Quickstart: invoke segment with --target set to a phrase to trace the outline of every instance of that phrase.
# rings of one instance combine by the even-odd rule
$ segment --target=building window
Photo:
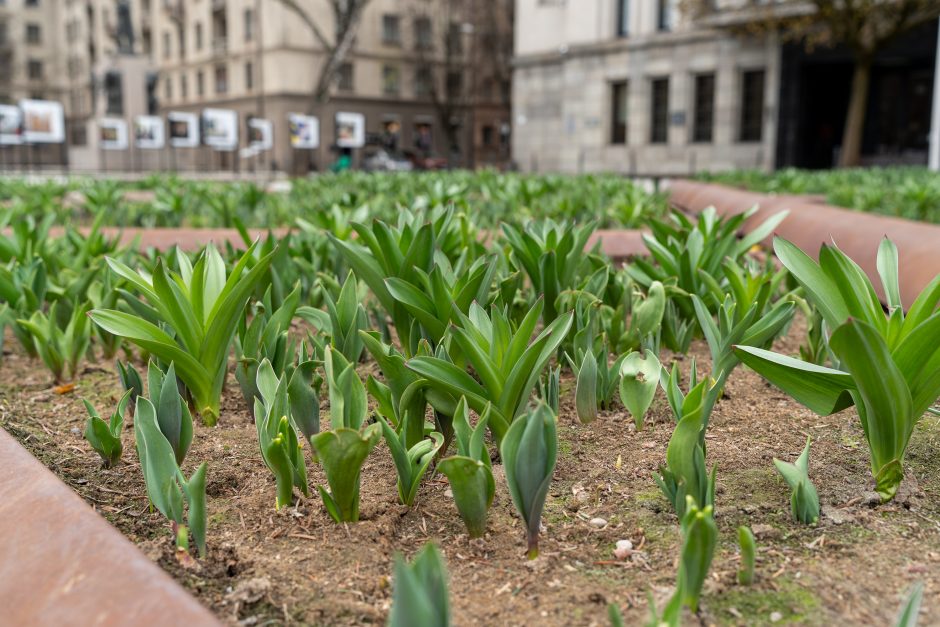
[[[196,75],[196,92],[198,97],[203,97],[205,93],[204,76],[204,72],[201,70],[199,70]]]
[[[338,69],[335,78],[338,90],[351,91],[354,87],[354,70],[353,63],[342,63]]]
[[[650,143],[666,143],[668,138],[669,98],[669,78],[659,78],[651,80],[651,116],[650,139]]]
[[[401,43],[401,21],[400,16],[393,14],[384,14],[382,17],[382,43],[388,45],[399,46]]]
[[[201,51],[203,47],[203,28],[201,22],[197,22],[195,25],[195,48],[197,51]]]
[[[695,76],[694,93],[693,134],[692,142],[709,143],[713,141],[715,82],[715,74],[704,74]]]
[[[422,98],[426,97],[430,95],[432,79],[430,69],[422,67],[417,69],[415,75],[415,88],[414,86],[415,97]]]
[[[446,43],[448,53],[453,56],[460,56],[463,52],[463,35],[462,24],[455,22],[450,22],[448,30]]]
[[[626,144],[627,136],[627,109],[628,83],[625,81],[611,84],[611,144]]]
[[[0,22],[0,44],[6,44],[8,40],[7,22]]]
[[[38,7],[39,5],[39,0],[25,0],[25,3],[24,3],[26,7]]]
[[[672,0],[657,0],[657,31],[664,32],[672,30]]]
[[[28,69],[28,78],[32,80],[41,80],[43,77],[43,62],[36,60],[29,60],[27,65]]]
[[[172,82],[170,77],[168,76],[165,81],[165,84],[164,88],[165,92],[164,96],[166,101],[172,101]]]
[[[83,123],[77,123],[70,126],[69,139],[70,146],[87,146],[87,130]]]
[[[482,144],[485,147],[492,147],[494,143],[495,133],[495,128],[491,125],[484,125],[481,130],[481,134]]]
[[[415,18],[414,23],[415,48],[421,50],[426,50],[432,48],[432,27],[430,18],[422,16]]]
[[[104,88],[106,96],[106,114],[122,116],[124,112],[123,87],[122,75],[118,72],[110,71],[104,75]]]
[[[383,93],[387,95],[398,95],[400,91],[400,72],[398,66],[384,65],[382,71],[382,77]]]
[[[181,99],[185,101],[188,97],[188,82],[186,73],[180,76],[180,95]]]
[[[629,19],[630,15],[629,10],[630,4],[630,0],[618,0],[617,5],[617,37],[625,37],[629,35]]]
[[[740,142],[760,142],[762,138],[764,99],[764,70],[752,70],[742,72],[741,91]]]
[[[254,87],[254,80],[253,63],[249,61],[245,63],[245,85],[247,91],[252,91]]]
[[[178,54],[181,59],[185,57],[186,53],[185,37],[186,31],[181,26],[178,30]]]
[[[26,42],[29,44],[41,44],[41,33],[40,26],[36,24],[26,24]]]
[[[228,86],[227,67],[224,65],[217,65],[214,70],[215,84],[215,94],[225,94],[228,90]]]
[[[171,54],[171,36],[170,32],[163,32],[163,59],[169,59]]]
[[[249,8],[244,10],[244,31],[245,41],[249,42],[253,41],[254,33],[254,11]]]
[[[462,93],[462,76],[460,72],[448,72],[446,78],[446,92],[448,100],[454,101],[460,98]]]

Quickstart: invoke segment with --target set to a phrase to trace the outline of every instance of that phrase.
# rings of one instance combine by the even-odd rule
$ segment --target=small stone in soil
[[[633,548],[633,543],[627,539],[617,541],[615,550],[614,551],[614,556],[618,559],[624,559],[632,554]]]
[[[589,524],[593,527],[599,529],[606,527],[608,523],[606,519],[598,517],[590,519]]]
[[[756,538],[764,539],[778,537],[780,534],[779,530],[768,524],[757,524],[752,526],[752,530]]]

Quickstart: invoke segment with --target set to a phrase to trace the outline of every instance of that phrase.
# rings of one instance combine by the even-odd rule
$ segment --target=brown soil
[[[541,558],[526,562],[524,528],[514,512],[498,466],[496,498],[485,539],[469,542],[441,476],[425,482],[411,511],[398,503],[394,467],[384,443],[375,450],[363,469],[361,522],[342,526],[330,521],[316,494],[281,512],[274,512],[275,483],[259,456],[254,428],[233,379],[224,399],[219,427],[199,427],[185,465],[188,472],[201,460],[208,460],[209,555],[194,568],[184,568],[175,560],[169,528],[158,513],[150,513],[130,429],[125,430],[125,459],[118,467],[105,471],[81,435],[86,418],[82,396],[108,415],[118,398],[118,381],[109,363],[87,365],[70,395],[56,395],[42,366],[24,357],[10,339],[0,372],[0,424],[214,612],[229,624],[383,624],[389,608],[392,558],[398,550],[409,556],[430,539],[440,544],[448,563],[455,625],[607,625],[606,606],[612,601],[623,608],[627,624],[639,624],[647,617],[649,592],[661,606],[673,587],[679,538],[676,518],[650,477],[663,459],[674,422],[662,394],[658,395],[645,430],[638,433],[620,405],[589,425],[578,424],[573,411],[572,380],[563,380],[559,459],[545,513]],[[717,519],[722,535],[698,617],[686,614],[688,624],[889,624],[908,588],[918,579],[927,582],[920,624],[940,624],[940,428],[936,417],[926,416],[914,432],[907,462],[907,480],[894,504],[873,506],[870,502],[871,481],[866,447],[856,416],[851,411],[820,419],[742,367],[737,368],[714,414],[707,438],[709,463],[718,465]],[[773,456],[793,460],[809,435],[813,437],[811,471],[825,512],[817,527],[802,526],[790,520],[788,491],[772,465]],[[751,587],[736,585],[736,527],[748,523],[758,536],[758,579]],[[632,540],[636,552],[622,562],[613,556],[614,544],[620,539]],[[325,482],[320,467],[308,463],[311,487]],[[707,348],[697,343],[692,352],[707,366]],[[788,338],[778,348],[794,352],[798,342]],[[596,517],[608,521],[600,530],[589,522]]]

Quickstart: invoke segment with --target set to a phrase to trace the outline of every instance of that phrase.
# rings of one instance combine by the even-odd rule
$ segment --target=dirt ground
[[[227,624],[382,625],[390,606],[392,558],[397,551],[409,556],[429,540],[437,541],[447,558],[454,625],[607,625],[606,606],[612,601],[622,608],[627,624],[640,624],[647,616],[650,593],[661,606],[674,586],[679,537],[676,517],[650,477],[663,460],[674,422],[661,392],[641,433],[620,406],[587,426],[576,421],[571,379],[563,379],[559,461],[545,511],[541,558],[525,561],[524,527],[513,511],[500,467],[496,466],[497,492],[485,539],[469,541],[441,475],[424,482],[412,510],[398,503],[394,467],[384,442],[372,453],[363,470],[361,522],[345,525],[332,523],[315,492],[292,507],[275,513],[275,481],[261,461],[254,427],[232,376],[217,428],[198,427],[185,466],[187,474],[201,461],[208,460],[208,557],[189,570],[175,560],[169,527],[158,513],[150,513],[130,428],[125,429],[125,458],[116,468],[106,471],[81,435],[87,418],[80,398],[88,398],[107,416],[118,399],[118,380],[110,363],[87,365],[70,394],[57,395],[43,366],[24,357],[10,337],[0,371],[0,424]],[[686,624],[890,625],[910,585],[926,581],[921,624],[940,624],[940,426],[936,417],[924,416],[914,433],[906,464],[907,478],[895,503],[874,505],[867,450],[858,421],[852,410],[822,419],[798,405],[743,367],[736,369],[714,414],[707,438],[709,466],[718,465],[716,518],[722,535],[698,616],[686,614]],[[772,465],[773,456],[793,461],[809,436],[813,437],[810,470],[824,511],[818,527],[802,526],[790,518],[788,489]],[[757,580],[752,586],[737,585],[736,527],[750,524],[758,539]],[[616,541],[630,539],[636,551],[622,561],[612,555]],[[326,483],[319,466],[307,464],[311,487]],[[706,346],[694,345],[702,373],[708,363]],[[790,337],[777,347],[794,353],[798,342]]]

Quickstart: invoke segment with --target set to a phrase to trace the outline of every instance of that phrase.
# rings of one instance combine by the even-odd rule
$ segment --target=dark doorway
[[[906,36],[877,56],[873,67],[862,146],[862,158],[865,165],[926,164],[937,35],[937,22],[932,22]],[[800,44],[784,45],[782,58],[780,104],[778,123],[777,167],[831,168],[838,162],[853,67],[851,54],[842,49],[817,50],[808,54]]]

